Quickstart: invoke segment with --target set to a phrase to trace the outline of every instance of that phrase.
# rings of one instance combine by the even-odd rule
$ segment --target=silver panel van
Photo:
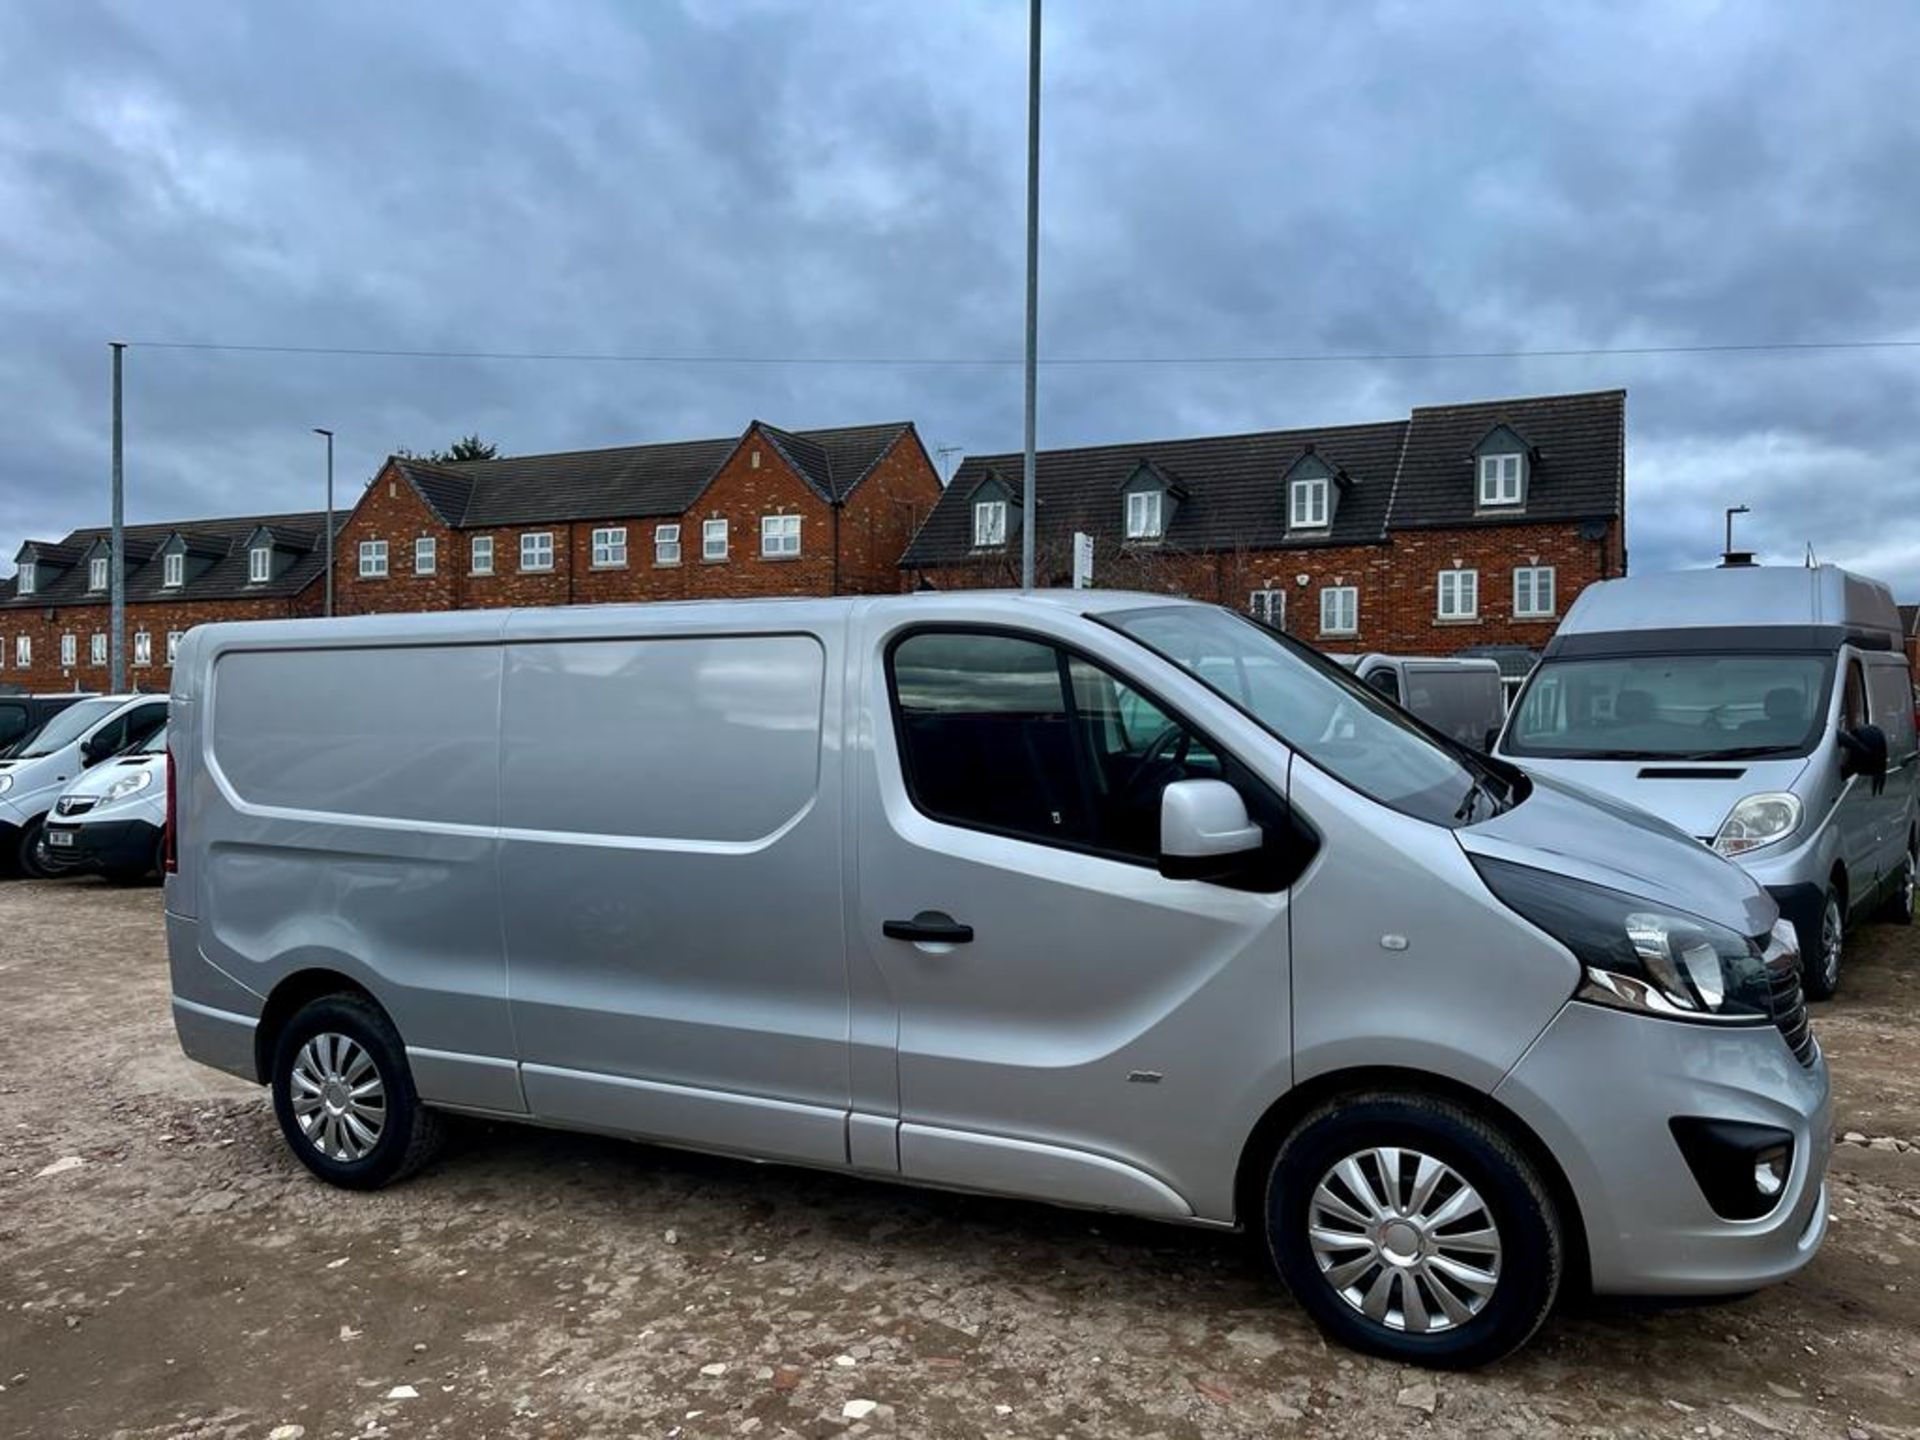
[[[1809,996],[1826,999],[1839,983],[1846,931],[1855,920],[1876,913],[1911,924],[1920,826],[1914,699],[1897,609],[1885,585],[1838,568],[1740,566],[1640,576],[1592,584],[1574,602],[1515,705],[1497,753],[1533,772],[1581,783],[1642,807],[1739,863],[1767,888],[1796,929]]]
[[[1355,656],[1332,656],[1364,683],[1379,691],[1443,734],[1476,750],[1490,750],[1506,717],[1506,692],[1498,662],[1483,658],[1400,656],[1370,652]]]
[[[1805,1266],[1825,1235],[1829,1079],[1800,997],[1792,928],[1742,870],[1640,812],[1481,757],[1430,733],[1324,657],[1225,609],[1151,596],[1065,591],[497,611],[195,627],[174,669],[167,911],[174,1021],[189,1056],[268,1086],[288,1145],[316,1176],[354,1190],[393,1182],[429,1157],[445,1110],[571,1127],[868,1175],[1257,1232],[1301,1305],[1340,1340],[1420,1364],[1475,1365],[1524,1343],[1565,1287],[1691,1295],[1750,1291]]]

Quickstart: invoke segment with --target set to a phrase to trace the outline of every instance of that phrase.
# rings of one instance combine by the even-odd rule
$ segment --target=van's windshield
[[[1270,730],[1293,750],[1369,797],[1414,817],[1453,828],[1497,814],[1510,797],[1510,787],[1498,773],[1433,734],[1338,665],[1248,619],[1214,607],[1180,605],[1108,613],[1098,618],[1190,673]]]
[[[1805,755],[1824,730],[1832,670],[1832,657],[1819,654],[1690,654],[1547,659],[1532,674],[1503,740],[1504,754],[1541,758],[1711,760]]]
[[[72,743],[94,725],[125,702],[110,696],[77,702],[56,714],[36,733],[18,743],[13,753],[19,758],[33,758],[48,755]]]

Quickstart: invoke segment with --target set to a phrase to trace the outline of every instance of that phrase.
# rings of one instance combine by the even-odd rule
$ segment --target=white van
[[[1796,1272],[1822,1242],[1831,1129],[1826,1069],[1800,999],[1792,931],[1743,871],[1644,815],[1483,758],[1430,732],[1316,652],[1228,610],[1155,596],[1059,591],[540,609],[196,626],[173,671],[174,848],[166,902],[175,1025],[189,1056],[270,1086],[286,1142],[316,1176],[355,1190],[391,1183],[428,1158],[443,1109],[534,1121],[871,1175],[1258,1232],[1302,1307],[1345,1342],[1421,1364],[1477,1364],[1522,1344],[1568,1280],[1606,1292],[1745,1292]]]
[[[164,832],[168,810],[166,754],[168,731],[164,724],[144,740],[133,743],[114,758],[85,771],[60,795],[44,824],[45,857],[49,867],[59,874],[96,873],[125,884],[159,875],[162,865]]]
[[[1448,737],[1477,751],[1491,750],[1506,716],[1506,692],[1498,662],[1484,658],[1400,656],[1370,652],[1354,656],[1332,656],[1360,679]]]
[[[0,859],[12,859],[29,878],[52,874],[59,866],[45,843],[44,821],[58,797],[77,775],[151,734],[167,721],[168,701],[164,695],[122,695],[85,698],[63,709],[0,760]]]

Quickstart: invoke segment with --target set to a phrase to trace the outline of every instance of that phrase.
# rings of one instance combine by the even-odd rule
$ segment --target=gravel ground
[[[1526,1353],[1486,1372],[1435,1377],[1328,1348],[1237,1238],[1007,1202],[943,1195],[511,1126],[473,1126],[430,1172],[388,1193],[351,1197],[313,1182],[282,1147],[264,1092],[185,1062],[170,1030],[159,893],[76,881],[0,883],[0,1432],[12,1437],[646,1436],[895,1434],[916,1436],[1639,1435],[1920,1436],[1920,1148],[1920,1053],[1911,1021],[1920,989],[1920,931],[1863,928],[1839,999],[1815,1021],[1835,1072],[1842,1128],[1859,1136],[1836,1151],[1831,1238],[1796,1281],[1738,1302],[1666,1309],[1591,1305],[1553,1320]]]

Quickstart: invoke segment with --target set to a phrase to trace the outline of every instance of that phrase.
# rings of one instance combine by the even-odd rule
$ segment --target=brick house
[[[938,476],[911,422],[794,432],[755,421],[739,436],[471,462],[433,463],[399,456],[386,461],[345,522],[336,543],[336,614],[693,598],[877,593],[899,589],[898,558],[942,495]]]
[[[1093,538],[1095,584],[1191,595],[1248,610],[1327,650],[1430,654],[1539,648],[1577,593],[1594,580],[1625,574],[1625,393],[1615,391],[1416,408],[1408,418],[1380,423],[1039,452],[1036,463],[1036,581],[1049,586],[1071,584],[1073,534]],[[945,588],[1019,583],[1022,459],[1017,454],[968,457],[900,562],[905,586]]]
[[[324,513],[310,512],[126,526],[124,533],[126,599],[125,626],[129,686],[157,692],[169,687],[174,646],[190,626],[212,622],[320,614],[324,585]],[[74,531],[58,542],[27,541],[15,555],[16,575],[0,583],[0,687],[26,691],[103,690],[110,684],[109,531],[102,527]]]

